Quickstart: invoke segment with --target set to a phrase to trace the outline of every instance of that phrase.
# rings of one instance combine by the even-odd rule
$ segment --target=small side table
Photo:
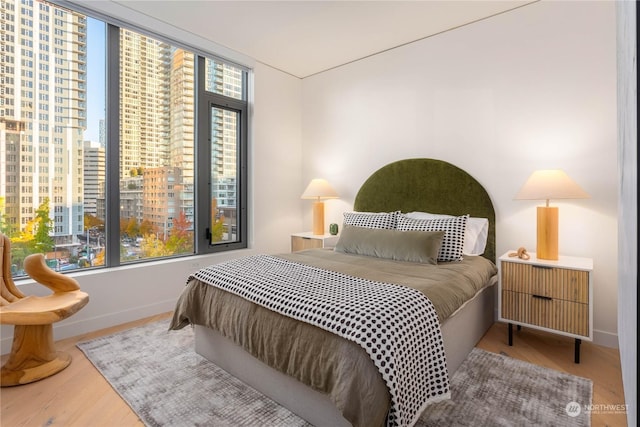
[[[575,338],[574,355],[575,364],[580,362],[580,346],[583,339],[593,341],[593,260],[588,258],[560,256],[558,260],[547,260],[537,259],[535,253],[530,253],[530,260],[524,260],[509,256],[510,251],[499,258],[499,321],[509,322],[509,345],[513,345],[513,324],[517,325],[519,329],[523,326]]]
[[[327,234],[319,235],[314,234],[311,232],[302,232],[300,233],[295,233],[291,235],[291,252],[294,252],[307,249],[318,248],[334,248],[340,236]]]

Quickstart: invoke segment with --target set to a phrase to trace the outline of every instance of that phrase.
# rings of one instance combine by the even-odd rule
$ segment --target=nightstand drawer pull
[[[551,300],[553,299],[552,297],[544,296],[533,294],[532,293],[532,297],[535,298],[547,300]]]
[[[540,269],[550,270],[554,268],[551,266],[534,265],[532,265],[532,266],[533,268]]]

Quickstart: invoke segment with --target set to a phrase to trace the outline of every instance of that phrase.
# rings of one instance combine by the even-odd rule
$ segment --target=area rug
[[[193,349],[193,330],[188,327],[178,331],[168,331],[168,321],[161,321],[77,344],[80,349],[147,426],[271,426],[275,427],[298,426],[310,426],[305,421],[195,353]],[[592,384],[590,380],[529,364],[506,356],[484,351],[476,348],[469,355],[451,380],[452,399],[429,407],[417,424],[422,427],[441,426],[590,426],[590,414],[583,408],[591,404]]]
[[[432,405],[423,415],[418,425],[431,427],[450,426],[590,426],[590,414],[584,409],[592,405],[592,381],[587,379],[531,364],[503,355],[474,348],[453,376],[451,383],[451,399]]]

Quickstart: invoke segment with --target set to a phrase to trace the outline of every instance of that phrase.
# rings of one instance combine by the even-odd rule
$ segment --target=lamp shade
[[[534,172],[528,179],[517,194],[515,200],[546,200],[547,202],[551,199],[582,199],[591,197],[584,190],[563,171],[558,168],[553,170],[539,170]]]
[[[542,170],[536,171],[530,176],[516,196],[516,200],[546,200],[546,206],[538,206],[537,211],[537,254],[538,259],[558,260],[558,208],[549,206],[549,199],[581,199],[590,197],[577,183],[567,176],[563,170]]]
[[[303,193],[301,197],[303,199],[314,199],[318,200],[325,199],[338,198],[337,193],[325,179],[313,179],[309,184]]]

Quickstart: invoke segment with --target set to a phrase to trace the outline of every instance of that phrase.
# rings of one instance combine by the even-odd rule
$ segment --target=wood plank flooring
[[[73,358],[72,364],[62,372],[39,382],[20,386],[0,389],[0,427],[10,427],[63,426],[68,427],[124,427],[144,426],[135,414],[77,348],[76,343],[170,317],[170,312],[137,321],[56,342],[57,349],[69,352]],[[476,346],[485,350],[508,355],[515,358],[539,365],[591,379],[593,383],[593,405],[624,405],[624,399],[618,350],[583,342],[580,364],[573,364],[573,339],[531,330],[514,331],[514,345],[510,348],[507,343],[507,329],[505,324],[495,323]],[[626,426],[626,414],[607,410],[599,410],[592,414],[592,426],[597,427],[605,426],[620,427]]]

